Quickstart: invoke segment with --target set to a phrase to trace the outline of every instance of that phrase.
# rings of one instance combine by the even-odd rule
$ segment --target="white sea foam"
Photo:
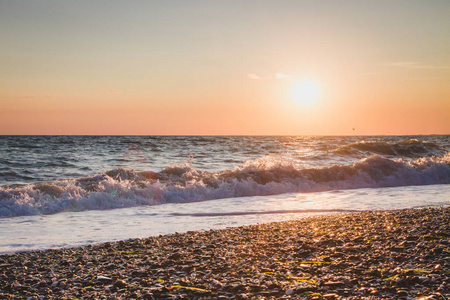
[[[0,254],[43,249],[78,246],[109,241],[113,241],[193,230],[205,230],[260,223],[296,219],[310,215],[369,210],[401,209],[422,206],[449,205],[450,185],[428,185],[426,186],[409,186],[405,187],[340,190],[312,193],[295,193],[279,195],[231,198],[191,203],[173,203],[149,206],[141,206],[103,211],[95,210],[80,212],[69,212],[42,216],[36,215],[11,218],[0,218]]]
[[[298,169],[293,161],[267,156],[246,162],[240,167],[213,172],[204,171],[192,168],[190,164],[169,166],[160,172],[147,172],[122,169],[116,169],[92,176],[13,188],[0,188],[0,217],[10,217],[30,215],[49,214],[71,211],[98,210],[168,203],[183,203],[235,197],[270,195],[298,192],[310,192],[364,188],[387,187],[418,185],[450,184],[450,152],[438,157],[422,157],[414,160],[390,159],[382,156],[374,155],[356,162],[352,165],[335,165],[330,167]]]

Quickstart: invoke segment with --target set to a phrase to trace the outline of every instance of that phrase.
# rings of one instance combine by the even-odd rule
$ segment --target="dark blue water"
[[[408,159],[434,155],[441,155],[449,150],[450,136],[437,136],[369,137],[240,137],[164,136],[160,137],[152,136],[0,136],[0,186],[41,182],[50,182],[58,180],[92,175],[117,168],[152,171],[159,171],[173,164],[182,164],[191,160],[194,169],[215,171],[232,168],[242,165],[246,161],[269,155],[284,155],[307,167],[321,167],[333,164],[347,164],[371,155],[380,155],[390,158],[401,158]]]
[[[279,137],[222,136],[218,137],[188,136],[0,136],[0,218],[22,215],[49,214],[65,211],[73,211],[199,201],[235,197],[362,188],[436,184],[450,184],[450,173],[449,136],[318,137],[287,136]]]

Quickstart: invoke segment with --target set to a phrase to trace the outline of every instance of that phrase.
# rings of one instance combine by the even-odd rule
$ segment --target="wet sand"
[[[73,248],[22,253],[0,256],[0,299],[177,299],[418,299],[450,299],[450,207],[352,213],[313,217],[290,221],[197,232],[191,232]]]

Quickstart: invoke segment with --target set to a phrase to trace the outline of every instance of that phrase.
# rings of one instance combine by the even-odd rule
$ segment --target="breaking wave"
[[[414,139],[407,140],[393,143],[378,141],[372,141],[368,142],[364,141],[349,144],[335,150],[336,153],[346,155],[358,154],[362,152],[365,153],[382,155],[415,158],[424,156],[439,155],[445,154],[446,150],[434,143],[421,141]]]
[[[52,214],[61,212],[119,208],[146,205],[156,205],[166,203],[183,203],[233,197],[271,195],[296,192],[311,192],[363,188],[406,186],[411,185],[450,184],[450,151],[440,156],[422,157],[408,161],[401,159],[396,160],[377,155],[373,155],[349,165],[337,165],[319,168],[296,168],[292,161],[265,157],[248,161],[240,167],[213,172],[194,169],[189,163],[182,165],[172,165],[159,172],[141,171],[119,168],[92,176],[16,187],[0,188],[0,217],[11,217],[27,215]],[[408,151],[416,153],[435,148],[434,144],[412,140],[386,146],[385,143],[357,143],[341,148],[341,150],[368,149],[371,151],[400,151],[404,145],[408,145]]]

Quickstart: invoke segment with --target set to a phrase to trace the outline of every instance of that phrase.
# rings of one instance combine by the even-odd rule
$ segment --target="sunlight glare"
[[[311,80],[307,79],[303,79],[294,83],[291,88],[290,95],[293,100],[298,104],[303,105],[310,105],[314,104],[319,97],[321,93],[321,89],[317,83]]]

